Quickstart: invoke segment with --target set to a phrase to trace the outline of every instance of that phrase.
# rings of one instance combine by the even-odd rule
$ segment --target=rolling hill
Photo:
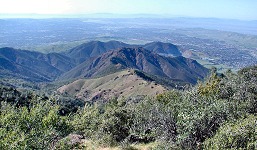
[[[207,74],[208,70],[195,61],[190,59],[185,58],[181,56],[177,57],[167,57],[159,55],[143,48],[123,48],[116,50],[107,52],[97,57],[89,59],[67,72],[62,75],[59,79],[63,79],[84,78],[97,77],[106,75],[122,70],[131,68],[141,70],[146,73],[170,79],[175,81],[179,81],[191,83],[196,83],[198,79],[203,79]]]
[[[135,98],[142,96],[154,96],[158,94],[162,93],[167,90],[166,89],[165,87],[152,81],[148,81],[141,77],[137,75],[133,69],[127,69],[129,70],[125,70],[118,72],[102,77],[90,79],[79,79],[69,84],[63,86],[58,89],[58,93],[59,92],[63,94],[67,94],[78,98],[89,101],[95,101],[100,99],[103,100],[110,100],[110,99],[115,97],[119,99],[124,98],[128,98],[128,97],[132,99]]]
[[[153,52],[163,55],[174,56],[174,57],[178,56],[182,56],[182,54],[179,50],[177,46],[170,43],[156,42],[150,42],[152,43],[148,43],[143,46],[143,48],[144,48]]]

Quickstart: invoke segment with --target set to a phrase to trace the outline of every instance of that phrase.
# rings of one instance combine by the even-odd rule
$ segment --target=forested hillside
[[[127,99],[122,100],[110,99],[107,101],[87,102],[86,104],[78,99],[74,99],[56,94],[51,95],[47,95],[43,93],[39,94],[32,91],[20,90],[9,87],[0,87],[0,94],[1,106],[0,113],[0,149],[86,149],[91,148],[100,149],[106,147],[114,147],[117,149],[140,149],[140,147],[155,149],[257,149],[257,128],[256,124],[257,118],[257,66],[242,69],[236,73],[229,71],[223,74],[218,74],[214,68],[212,74],[207,78],[193,87],[182,91],[174,90],[161,94],[154,98],[149,97],[140,99],[135,101]]]

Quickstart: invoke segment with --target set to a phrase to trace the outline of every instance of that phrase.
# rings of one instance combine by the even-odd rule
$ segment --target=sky
[[[257,0],[0,0],[0,15],[9,14],[17,15],[22,14],[43,14],[48,15],[52,14],[59,15],[89,14],[101,13],[122,14],[153,14],[169,16],[174,17],[192,17],[225,18],[233,19],[252,20],[257,20]]]

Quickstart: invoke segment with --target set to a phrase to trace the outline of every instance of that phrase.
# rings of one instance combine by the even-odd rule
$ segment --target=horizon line
[[[248,21],[257,21],[257,19],[249,19],[229,18],[225,18],[211,17],[191,16],[180,15],[164,14],[158,14],[142,13],[128,14],[122,13],[118,14],[114,13],[92,13],[66,14],[49,14],[29,13],[22,13],[17,14],[11,13],[3,13],[5,14],[0,14],[0,19],[56,19],[61,18],[65,19],[65,18],[69,19],[76,18],[100,18],[104,19],[104,18],[108,19],[108,18],[112,19],[117,18],[147,18],[152,19],[150,18],[157,19],[157,18],[164,19],[180,18],[201,19],[220,19],[229,20]]]

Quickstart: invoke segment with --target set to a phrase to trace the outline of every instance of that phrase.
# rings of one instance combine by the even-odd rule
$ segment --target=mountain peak
[[[172,58],[173,57],[167,57],[159,55],[148,50],[142,47],[132,48],[123,48],[119,48],[119,49],[107,52],[97,57],[89,59],[63,75],[61,78],[64,79],[90,77],[102,76],[122,70],[131,68],[133,69],[137,69],[150,74],[166,78],[173,80],[191,83],[196,83],[199,77],[201,79],[207,75],[208,70],[199,64],[192,64],[191,59],[188,59],[181,56]]]
[[[103,76],[112,73],[125,69],[136,69],[152,75],[173,80],[192,83],[196,83],[198,78],[202,78],[207,74],[207,69],[191,59],[187,59],[181,56],[179,51],[175,45],[168,43],[154,42],[143,45],[131,45],[116,41],[103,42],[99,41],[92,41],[80,45],[64,53],[53,53],[45,54],[33,51],[19,50],[7,47],[0,49],[0,59],[1,63],[0,68],[8,71],[15,75],[24,77],[38,81],[51,81],[57,78],[66,79]],[[174,56],[172,57],[166,57],[168,56]]]
[[[142,47],[148,50],[162,55],[169,56],[174,56],[172,57],[180,56],[182,55],[178,48],[174,45],[170,43],[157,42],[153,42],[143,45],[131,45],[118,41],[113,40],[111,41],[105,42],[97,41],[93,41],[86,43],[80,45],[74,48],[73,48],[66,52],[66,56],[70,57],[76,60],[78,64],[79,64],[91,57],[96,57],[108,51],[122,48],[126,47],[127,48],[133,48]]]
[[[180,56],[182,55],[177,46],[170,43],[156,42],[150,42],[152,43],[145,44],[144,48],[152,51],[162,55],[173,56],[173,57]]]
[[[115,41],[104,42],[98,41],[90,41],[92,42],[85,43],[78,46],[72,49],[67,52],[66,51],[66,56],[68,56],[76,60],[78,64],[79,64],[88,59],[89,58],[98,56],[110,50],[112,50],[128,46],[129,45],[121,42]]]

